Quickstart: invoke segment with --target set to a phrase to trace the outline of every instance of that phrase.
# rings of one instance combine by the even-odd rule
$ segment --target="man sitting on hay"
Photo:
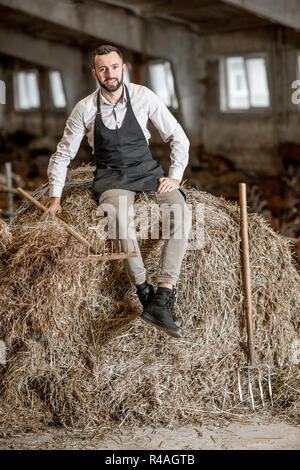
[[[76,155],[82,139],[86,133],[96,161],[92,191],[93,195],[99,203],[99,209],[105,209],[106,214],[115,214],[117,229],[122,248],[127,241],[119,235],[127,225],[128,213],[122,213],[119,208],[119,202],[121,197],[126,199],[128,209],[134,205],[136,193],[153,191],[160,208],[167,207],[172,210],[173,216],[170,220],[169,237],[165,240],[160,259],[157,278],[158,284],[157,292],[146,280],[146,272],[140,250],[136,242],[137,257],[124,259],[125,268],[130,280],[137,287],[137,294],[143,306],[142,318],[173,337],[183,337],[183,330],[173,312],[177,283],[183,258],[186,250],[191,223],[191,216],[185,202],[186,196],[179,186],[188,162],[189,142],[182,128],[167,108],[153,92],[144,86],[131,83],[126,86],[123,80],[126,69],[121,52],[113,46],[104,45],[97,48],[94,53],[94,67],[91,73],[99,83],[99,89],[77,103],[67,121],[63,136],[49,162],[48,171],[50,190],[50,203],[48,214],[53,215],[62,211],[60,200],[65,181],[67,168],[70,162]],[[171,163],[167,177],[159,163],[152,158],[148,143],[150,136],[147,126],[148,118],[152,121],[165,142],[169,142],[171,150]]]

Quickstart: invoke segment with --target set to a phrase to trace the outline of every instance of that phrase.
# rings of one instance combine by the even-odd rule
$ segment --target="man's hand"
[[[161,177],[163,178],[159,178],[159,183],[160,183],[157,190],[157,193],[169,192],[180,187],[180,183],[179,180],[173,178],[167,177]]]
[[[58,197],[51,197],[50,200],[50,205],[46,212],[45,211],[46,215],[54,216],[55,214],[59,214],[62,212],[62,208],[60,204],[60,198]]]

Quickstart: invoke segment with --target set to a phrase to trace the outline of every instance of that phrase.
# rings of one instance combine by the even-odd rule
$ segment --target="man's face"
[[[94,78],[99,81],[100,86],[109,92],[114,92],[118,90],[123,82],[123,75],[126,70],[126,64],[124,64],[121,58],[115,51],[102,55],[97,55],[95,58],[95,67],[92,71]]]

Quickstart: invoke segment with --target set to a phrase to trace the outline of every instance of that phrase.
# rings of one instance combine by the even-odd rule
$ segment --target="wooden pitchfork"
[[[119,248],[117,252],[113,252],[113,244],[112,247],[112,252],[108,254],[107,253],[103,254],[98,253],[96,249],[83,237],[72,227],[63,220],[60,216],[56,214],[55,216],[59,222],[63,225],[68,233],[69,233],[88,249],[94,255],[89,255],[85,257],[71,258],[64,259],[61,261],[67,262],[71,262],[75,260],[80,262],[99,261],[103,261],[121,259],[129,258],[138,256],[135,250],[129,252],[129,243],[127,240],[127,251],[122,252],[121,247],[120,240],[118,243]],[[29,193],[22,189],[23,188],[18,187],[17,192],[27,199],[40,209],[45,212],[47,211],[47,208],[33,197]],[[134,248],[134,242],[135,241],[131,240],[133,244]]]
[[[243,400],[241,382],[241,371],[243,370],[247,371],[248,381],[248,389],[251,400],[252,408],[255,409],[253,392],[251,380],[251,372],[256,371],[258,375],[258,384],[263,408],[265,404],[262,383],[262,376],[260,367],[258,367],[256,360],[254,340],[254,335],[252,309],[251,285],[249,251],[248,234],[247,206],[246,195],[246,183],[239,183],[239,189],[240,213],[240,223],[242,247],[243,280],[244,293],[245,299],[246,322],[247,332],[248,358],[248,366],[239,367],[237,372],[238,378],[238,386],[240,399],[243,404]],[[273,406],[272,391],[270,375],[270,366],[266,364],[268,381],[268,388],[271,405]]]

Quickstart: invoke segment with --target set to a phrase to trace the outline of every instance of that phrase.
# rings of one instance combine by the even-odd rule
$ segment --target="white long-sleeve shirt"
[[[148,119],[150,119],[159,132],[164,142],[168,142],[171,149],[170,159],[171,163],[168,172],[168,176],[181,181],[186,167],[188,163],[189,141],[181,126],[160,99],[149,89],[144,86],[130,83],[127,85],[133,111],[148,142],[151,136],[147,126]],[[97,97],[98,89],[76,104],[66,123],[63,136],[58,145],[56,151],[50,158],[48,167],[49,191],[50,197],[60,197],[65,183],[67,168],[70,162],[76,155],[83,137],[87,135],[88,142],[94,154],[94,121],[97,110]],[[122,126],[127,108],[127,100],[125,90],[122,99],[116,104],[111,103],[100,93],[100,103],[103,122],[106,127],[113,129]]]

